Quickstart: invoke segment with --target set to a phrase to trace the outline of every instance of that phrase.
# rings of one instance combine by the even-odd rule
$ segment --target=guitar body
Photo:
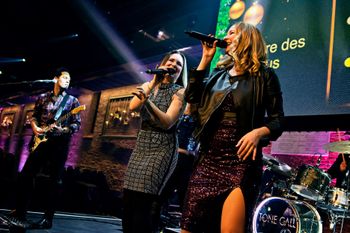
[[[38,135],[34,135],[29,145],[29,149],[32,154],[36,149],[42,142],[46,142],[48,139],[46,133],[51,130],[51,129],[57,125],[60,125],[62,121],[66,119],[72,115],[78,114],[81,111],[86,110],[86,106],[84,105],[80,105],[72,110],[68,113],[62,116],[54,123],[48,126],[42,128],[44,132],[43,134]]]
[[[40,135],[35,135],[32,140],[30,147],[30,151],[31,153],[35,151],[34,150],[38,147],[40,143],[45,142],[48,140],[48,139],[46,135],[47,134],[42,134]]]

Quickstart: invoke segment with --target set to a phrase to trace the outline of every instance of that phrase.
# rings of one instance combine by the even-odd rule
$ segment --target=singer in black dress
[[[199,125],[193,134],[201,143],[199,164],[195,169],[190,180],[183,211],[181,223],[182,233],[194,232],[199,233],[247,232],[248,221],[257,197],[262,170],[262,150],[263,142],[272,139],[276,139],[281,133],[281,122],[283,115],[282,96],[279,81],[274,71],[266,66],[266,46],[258,29],[250,24],[237,23],[229,29],[224,39],[227,43],[226,54],[218,63],[216,69],[205,79],[205,70],[209,65],[216,51],[216,40],[213,44],[202,41],[203,52],[201,62],[196,69],[191,71],[189,85],[184,97],[189,102],[198,104]]]

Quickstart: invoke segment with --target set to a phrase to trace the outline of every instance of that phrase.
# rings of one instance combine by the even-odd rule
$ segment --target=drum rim
[[[346,189],[338,187],[330,187],[327,194],[328,200],[329,198],[330,200],[329,195],[334,192],[331,191],[339,191],[343,193],[348,196],[347,197],[348,205],[338,204],[326,204],[334,211],[348,211],[350,208],[350,191],[347,191]],[[332,199],[334,196],[335,195],[332,195]],[[331,208],[334,207],[336,208]]]
[[[252,221],[253,233],[255,233],[257,232],[256,223],[258,212],[264,204],[273,199],[278,200],[286,201],[293,210],[296,215],[296,221],[297,229],[300,230],[300,217],[299,213],[295,207],[293,201],[296,203],[300,203],[305,205],[311,209],[316,215],[317,221],[319,223],[318,227],[319,225],[318,233],[322,233],[323,226],[321,217],[316,208],[314,207],[310,204],[304,201],[300,200],[290,200],[282,197],[278,197],[272,196],[274,197],[269,197],[260,202],[254,210],[253,218]]]
[[[307,198],[314,201],[323,201],[325,198],[325,194],[323,194],[319,191],[314,189],[308,188],[310,190],[316,193],[317,193],[318,196],[322,198],[314,197],[316,198],[311,198],[311,197],[304,194],[298,193],[294,188],[293,190],[293,186],[300,186],[305,188],[306,190],[306,187],[300,184],[292,184],[290,187],[291,190],[297,194],[305,198]],[[326,188],[326,193],[328,192],[328,188]]]

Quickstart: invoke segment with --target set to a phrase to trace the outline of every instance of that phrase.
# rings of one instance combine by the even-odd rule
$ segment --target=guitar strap
[[[65,105],[68,99],[69,96],[66,92],[66,94],[63,98],[61,102],[55,115],[54,120],[57,121],[57,120],[61,115]]]

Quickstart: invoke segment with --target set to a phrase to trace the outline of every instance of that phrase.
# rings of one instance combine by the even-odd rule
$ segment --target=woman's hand
[[[244,161],[249,158],[250,155],[252,155],[252,160],[255,160],[257,151],[257,147],[259,142],[261,138],[262,137],[269,134],[270,130],[266,127],[260,127],[262,128],[255,129],[251,131],[246,134],[240,139],[236,145],[239,148],[237,152],[239,159]]]
[[[216,39],[213,43],[205,42],[206,41],[201,41],[203,51],[202,52],[202,56],[204,56],[204,57],[212,59],[216,51],[216,47],[217,41]],[[209,34],[210,37],[213,37],[213,35]]]
[[[208,65],[209,65],[213,58],[216,51],[216,47],[217,41],[216,39],[213,43],[209,43],[207,42],[201,41],[202,47],[202,57],[200,62],[197,68],[197,70],[205,70]],[[210,34],[208,35],[213,37],[213,35]]]
[[[138,87],[136,88],[137,90],[136,92],[132,92],[133,95],[137,97],[137,98],[143,102],[144,101],[147,99],[147,95],[145,91],[142,87]]]
[[[165,75],[159,74],[155,74],[157,75],[154,75],[152,80],[149,83],[149,88],[152,90],[154,88],[160,83],[164,80],[165,76],[170,75],[168,74],[163,74]],[[164,66],[164,65],[162,66],[157,66],[157,69],[166,70],[173,67]]]

